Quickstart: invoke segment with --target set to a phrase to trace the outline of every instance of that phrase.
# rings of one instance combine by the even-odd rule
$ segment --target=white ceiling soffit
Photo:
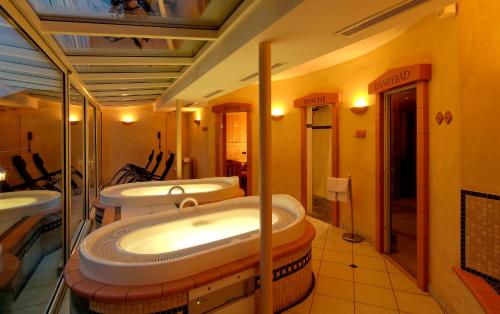
[[[272,63],[285,63],[273,71],[273,79],[284,79],[313,72],[351,59],[364,54],[382,45],[400,34],[416,21],[454,1],[450,0],[434,0],[422,1],[412,8],[392,16],[386,20],[375,23],[351,36],[342,35],[339,31],[351,28],[411,1],[393,0],[379,0],[375,1],[357,0],[322,0],[292,1],[293,5],[283,8],[283,1],[260,1],[244,19],[217,41],[205,55],[194,63],[181,79],[175,82],[155,105],[158,110],[170,110],[174,99],[202,102],[256,82],[258,77],[242,82],[241,79],[258,71],[258,43],[268,40],[272,41]],[[224,91],[208,98],[203,97],[217,90]],[[267,21],[271,19],[276,21],[271,24]]]

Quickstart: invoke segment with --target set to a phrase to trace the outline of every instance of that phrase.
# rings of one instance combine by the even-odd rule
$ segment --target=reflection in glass
[[[69,117],[70,121],[70,149],[71,169],[72,173],[71,178],[71,215],[70,234],[74,236],[80,222],[84,220],[84,197],[83,199],[84,185],[83,177],[84,169],[84,128],[85,124],[83,120],[84,114],[84,98],[75,88],[71,87],[70,92],[70,113]]]
[[[89,104],[88,109],[88,168],[89,196],[89,204],[91,204],[96,197],[97,190],[96,169],[96,130],[95,132],[96,127],[95,118],[96,114],[96,110],[93,106]]]
[[[22,35],[6,20],[0,11],[0,168],[5,170],[0,183],[0,244],[2,248],[0,258],[3,265],[0,268],[0,313],[40,313],[44,311],[55,287],[62,261],[62,194],[64,186],[62,181],[64,160],[63,155],[63,126],[62,122],[63,104],[62,74]]]
[[[35,11],[45,19],[57,17],[60,19],[69,19],[76,16],[81,19],[96,20],[105,20],[108,22],[130,22],[144,24],[160,23],[172,26],[193,26],[214,29],[219,28],[244,0],[77,0],[29,0]]]
[[[173,40],[142,38],[135,38],[96,36],[57,35],[54,36],[63,49],[66,54],[71,55],[102,55],[125,56],[167,56],[190,57],[194,57],[201,49],[205,45],[206,41],[192,40]]]

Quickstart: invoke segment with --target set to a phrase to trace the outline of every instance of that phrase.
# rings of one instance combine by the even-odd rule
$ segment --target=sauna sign
[[[231,103],[226,103],[218,105],[212,107],[212,112],[217,113],[239,112],[243,112],[250,111],[251,105],[246,103],[242,103],[230,102]]]
[[[385,90],[399,85],[408,81],[410,77],[410,71],[408,70],[404,70],[406,71],[403,71],[377,81],[372,82],[369,86],[369,91],[376,90]]]

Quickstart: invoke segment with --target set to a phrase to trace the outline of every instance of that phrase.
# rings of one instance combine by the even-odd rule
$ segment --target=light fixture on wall
[[[80,121],[76,115],[72,114],[70,114],[69,119],[69,121],[71,125],[75,125],[79,123]]]
[[[136,122],[136,120],[133,115],[128,114],[123,116],[122,115],[121,122],[125,125],[130,125]]]
[[[0,168],[0,182],[1,182],[5,181],[6,179],[7,173],[6,169],[4,169],[1,165]],[[0,184],[1,186],[1,183]]]
[[[366,97],[359,97],[354,100],[354,106],[350,107],[350,110],[355,114],[362,114],[366,113],[369,107],[367,102]]]
[[[196,110],[195,115],[194,123],[199,126],[201,122],[201,115],[200,111],[197,111]]]
[[[271,114],[271,118],[276,121],[279,120],[281,120],[284,116],[284,111],[283,109],[279,107],[274,107],[276,108],[272,108]]]

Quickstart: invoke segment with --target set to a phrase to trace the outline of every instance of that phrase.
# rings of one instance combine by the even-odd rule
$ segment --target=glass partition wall
[[[100,190],[101,130],[101,112],[76,89],[68,85],[65,71],[57,67],[4,12],[0,4],[0,313],[44,313],[61,301],[60,297],[64,291],[61,278],[65,260],[65,253],[73,250],[89,224],[89,208]]]

